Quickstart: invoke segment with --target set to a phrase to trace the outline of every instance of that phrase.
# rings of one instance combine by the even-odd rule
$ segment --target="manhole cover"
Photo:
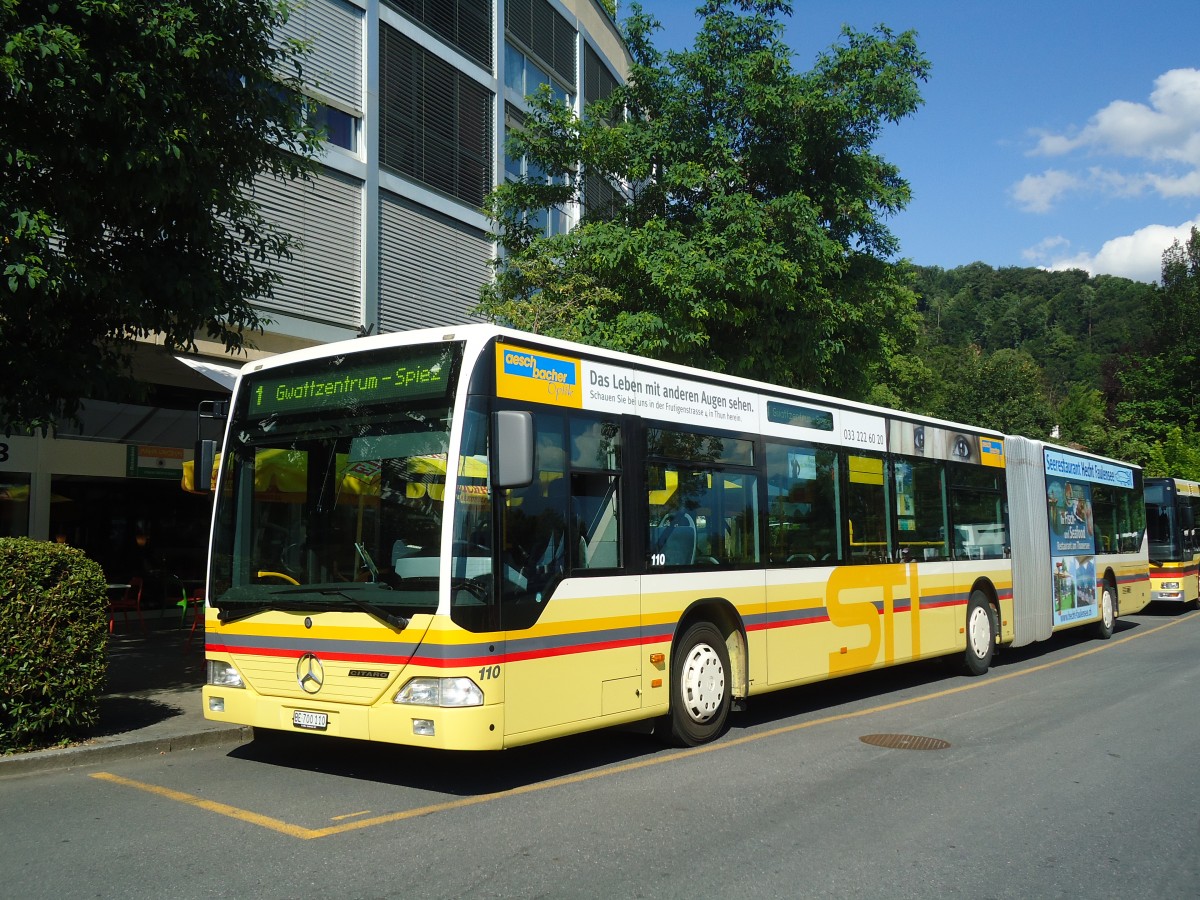
[[[941,750],[951,747],[950,743],[941,739],[923,736],[900,734],[871,734],[860,737],[861,741],[868,744],[891,749],[920,750]]]

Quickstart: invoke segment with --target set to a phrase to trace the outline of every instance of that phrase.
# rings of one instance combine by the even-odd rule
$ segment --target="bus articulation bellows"
[[[1135,466],[1021,438],[482,325],[365,338],[282,355],[244,367],[234,391],[217,481],[208,583],[206,717],[244,725],[438,748],[498,749],[590,729],[647,720],[678,744],[697,745],[720,735],[732,707],[759,693],[930,657],[958,656],[968,673],[986,672],[998,645],[1024,645],[1077,625],[1110,635],[1117,615],[1140,610],[1150,598],[1141,471]]]

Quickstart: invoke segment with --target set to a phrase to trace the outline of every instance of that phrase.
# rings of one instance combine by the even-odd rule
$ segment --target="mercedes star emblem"
[[[321,662],[313,653],[309,652],[300,657],[297,663],[296,670],[298,684],[308,694],[317,694],[322,686],[324,677],[323,666]]]

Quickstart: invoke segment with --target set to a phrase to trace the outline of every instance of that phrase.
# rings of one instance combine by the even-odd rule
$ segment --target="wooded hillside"
[[[1092,277],[1081,271],[1049,272],[1032,268],[994,268],[981,262],[950,270],[916,266],[913,277],[922,324],[915,344],[889,359],[869,400],[1030,437],[1052,439],[1144,465],[1150,473],[1200,478],[1200,423],[1192,387],[1196,358],[1194,344],[1188,337],[1200,321],[1200,236],[1194,230],[1187,246],[1175,245],[1164,254],[1162,286],[1110,276]]]

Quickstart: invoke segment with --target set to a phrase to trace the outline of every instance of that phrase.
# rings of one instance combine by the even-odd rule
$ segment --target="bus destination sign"
[[[248,417],[255,419],[274,414],[291,414],[332,408],[382,404],[399,400],[420,400],[445,396],[451,367],[445,352],[439,350],[403,360],[389,359],[366,365],[339,366],[321,371],[275,373],[268,371],[251,377],[248,387]]]

